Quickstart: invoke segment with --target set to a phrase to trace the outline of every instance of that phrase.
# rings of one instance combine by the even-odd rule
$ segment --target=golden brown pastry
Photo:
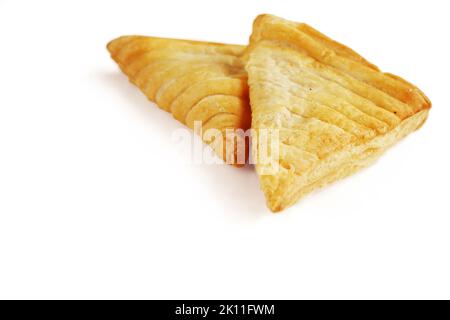
[[[243,46],[204,42],[137,36],[124,36],[110,42],[107,47],[112,57],[131,81],[146,95],[148,99],[154,102],[162,109],[171,113],[178,120],[192,129],[195,121],[202,121],[203,134],[208,129],[218,129],[223,135],[223,143],[217,143],[212,136],[203,135],[204,142],[211,143],[215,152],[229,164],[242,165],[245,160],[245,154],[238,154],[238,147],[245,143],[239,135],[235,141],[232,135],[226,135],[226,129],[241,129],[246,130],[250,125],[250,108],[248,104],[248,90],[246,73],[240,57],[245,50]]]
[[[256,147],[256,169],[260,177],[260,183],[270,209],[277,212],[293,204],[309,192],[349,175],[369,164],[382,154],[384,150],[423,124],[427,117],[431,103],[419,89],[399,77],[383,72],[352,50],[334,41],[305,24],[294,23],[271,15],[261,15],[255,21],[247,57],[246,69],[248,73],[252,114],[253,143]],[[258,141],[263,129],[271,129],[278,132],[278,137],[269,135],[269,150],[267,159],[257,158],[265,156]]]

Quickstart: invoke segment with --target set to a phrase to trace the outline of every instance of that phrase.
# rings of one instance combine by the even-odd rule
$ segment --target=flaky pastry
[[[238,147],[246,143],[241,136],[226,135],[226,130],[247,129],[250,125],[250,108],[248,102],[248,94],[247,77],[240,57],[245,50],[244,46],[205,42],[138,36],[124,36],[111,41],[107,46],[112,57],[131,81],[146,95],[148,99],[154,102],[162,109],[170,113],[178,120],[190,128],[194,128],[195,121],[201,121],[203,132],[208,129],[216,129],[223,133],[223,143],[204,138],[207,143],[215,143],[213,149],[228,163],[241,166],[245,160],[238,160]],[[231,137],[232,141],[225,141]]]
[[[260,129],[274,129],[279,131],[279,146],[277,150],[268,154],[272,161],[256,162],[256,169],[260,177],[260,183],[270,209],[275,212],[282,210],[312,191],[351,174],[370,164],[389,147],[422,125],[426,119],[431,103],[419,89],[397,76],[382,72],[374,65],[349,48],[334,41],[307,25],[288,21],[269,15],[261,15],[255,20],[249,48],[246,54],[252,116],[253,140],[257,140]]]

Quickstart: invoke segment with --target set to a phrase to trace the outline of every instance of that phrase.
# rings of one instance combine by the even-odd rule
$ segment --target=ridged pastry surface
[[[267,164],[257,163],[256,168],[260,176],[261,187],[265,194],[268,205],[273,211],[279,211],[291,205],[307,193],[352,173],[367,165],[379,156],[388,147],[420,126],[426,119],[431,103],[419,89],[399,77],[383,72],[352,50],[334,41],[307,25],[284,20],[270,15],[262,15],[255,20],[249,48],[246,55],[252,114],[252,127],[255,131],[254,141],[260,129],[275,129],[279,131],[279,147],[275,161],[278,166],[277,171],[267,168]]]
[[[223,135],[222,149],[216,143],[213,149],[228,163],[237,165],[237,147],[241,142],[235,141],[234,147],[226,148],[226,129],[248,129],[250,125],[250,110],[248,96],[247,76],[242,61],[240,57],[245,50],[243,46],[206,42],[138,36],[123,36],[110,42],[107,47],[112,57],[131,81],[146,95],[148,99],[154,102],[162,109],[170,113],[178,120],[190,128],[194,128],[195,121],[201,121],[203,129],[218,129]],[[203,139],[208,143],[214,142]]]

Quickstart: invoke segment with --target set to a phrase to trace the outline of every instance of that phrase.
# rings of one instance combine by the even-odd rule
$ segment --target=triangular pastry
[[[239,146],[245,145],[245,137],[238,135],[226,134],[227,129],[235,130],[240,129],[246,130],[250,125],[250,110],[248,99],[247,77],[240,57],[245,50],[245,46],[183,40],[136,36],[124,36],[111,41],[107,47],[112,57],[129,78],[148,98],[188,127],[193,129],[195,121],[201,121],[203,134],[208,129],[217,129],[222,133],[223,141],[214,141],[211,135],[203,137],[206,142],[211,144],[215,152],[228,163],[241,166],[246,161],[245,148],[237,150]]]
[[[431,103],[419,89],[399,77],[381,72],[378,68],[350,49],[334,41],[305,24],[294,23],[271,15],[262,15],[255,20],[249,48],[246,57],[252,116],[253,143],[256,147],[256,169],[260,177],[260,183],[270,209],[275,212],[282,210],[313,190],[349,175],[366,166],[382,154],[384,150],[423,124],[427,117]],[[269,146],[276,145],[268,148],[267,159],[260,159],[260,144],[256,143],[262,130],[277,130],[277,144],[273,144],[275,138],[269,135]]]

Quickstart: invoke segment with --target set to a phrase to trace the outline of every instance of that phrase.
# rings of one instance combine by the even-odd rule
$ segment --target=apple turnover
[[[267,159],[256,159],[256,169],[260,177],[260,183],[270,209],[275,212],[283,210],[310,192],[351,174],[368,165],[381,155],[386,149],[422,125],[426,119],[431,105],[430,101],[418,88],[397,76],[382,72],[374,65],[349,48],[329,38],[307,25],[288,21],[269,15],[261,15],[255,20],[246,59],[252,114],[252,140],[257,141],[262,130],[270,129],[278,131],[276,148],[268,148]],[[261,147],[258,142],[256,152]]]
[[[156,103],[162,109],[170,113],[178,120],[190,128],[194,128],[195,123],[199,122],[204,133],[209,129],[215,129],[221,133],[222,141],[214,141],[215,135],[202,135],[203,140],[211,145],[215,152],[228,163],[239,166],[245,163],[246,157],[245,137],[235,133],[239,129],[246,130],[250,125],[250,109],[248,99],[247,77],[241,57],[246,47],[243,46],[194,41],[138,36],[123,36],[110,42],[107,47],[111,55],[132,83],[136,85],[146,96],[150,100]]]

